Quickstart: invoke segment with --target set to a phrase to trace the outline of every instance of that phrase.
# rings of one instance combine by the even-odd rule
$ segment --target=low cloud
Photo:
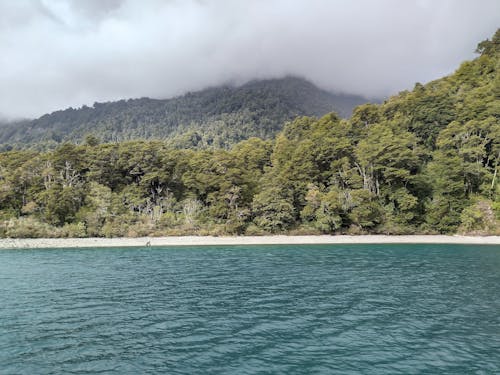
[[[33,117],[58,109],[101,101],[144,96],[164,98],[224,83],[242,83],[251,79],[297,75],[307,78],[325,89],[374,97],[386,96],[411,87],[416,82],[426,82],[452,72],[462,60],[473,58],[476,43],[491,36],[499,25],[500,3],[496,0],[418,0],[412,1],[390,0],[257,0],[253,1],[233,0],[84,0],[20,0],[0,2],[0,114],[10,117]]]

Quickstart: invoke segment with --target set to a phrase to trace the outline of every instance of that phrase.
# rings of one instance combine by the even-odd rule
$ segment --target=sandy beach
[[[158,246],[198,246],[221,245],[258,245],[281,244],[388,244],[409,243],[459,244],[471,244],[500,245],[500,236],[470,236],[420,235],[397,236],[385,235],[368,235],[350,236],[346,235],[332,236],[327,235],[313,236],[293,236],[278,235],[274,236],[245,236],[223,237],[201,236],[157,237],[123,238],[71,238],[17,239],[0,239],[0,249],[31,248],[77,248],[100,247],[135,247]]]

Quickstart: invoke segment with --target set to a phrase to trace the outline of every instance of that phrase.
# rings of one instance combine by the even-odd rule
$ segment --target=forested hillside
[[[380,105],[367,104],[357,107],[349,121],[332,113],[319,118],[301,116],[287,124],[274,140],[253,138],[240,142],[230,149],[177,149],[162,141],[134,141],[114,143],[75,145],[67,143],[50,152],[14,151],[0,153],[0,234],[7,237],[56,236],[126,236],[180,234],[345,233],[445,233],[500,234],[500,212],[498,167],[500,156],[500,97],[499,58],[500,30],[492,39],[479,43],[477,59],[462,64],[454,74],[399,94]]]
[[[33,121],[25,121],[0,127],[0,143],[5,148],[16,148],[23,147],[27,144],[38,144],[38,149],[46,149],[66,141],[82,143],[89,134],[105,142],[144,139],[168,139],[172,146],[183,148],[205,148],[209,147],[226,148],[242,140],[255,136],[265,139],[273,138],[287,120],[300,116],[319,116],[334,111],[345,117],[349,117],[354,106],[367,102],[363,97],[348,95],[336,95],[320,89],[309,82],[298,78],[288,77],[286,78],[251,82],[239,87],[227,86],[207,89],[171,99],[163,100],[144,98],[105,103],[95,103],[93,107],[71,108],[45,115]]]

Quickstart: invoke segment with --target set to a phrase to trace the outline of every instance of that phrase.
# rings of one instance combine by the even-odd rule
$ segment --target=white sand
[[[273,244],[379,244],[404,243],[463,244],[491,244],[500,245],[500,236],[469,236],[419,235],[404,236],[372,235],[349,236],[345,235],[333,236],[324,235],[318,236],[290,236],[279,235],[275,236],[246,236],[224,237],[200,236],[160,237],[120,238],[98,238],[38,239],[0,239],[0,249],[27,248],[73,248],[96,247],[125,247],[130,246],[145,247],[148,243],[152,246],[179,246],[210,245],[250,245]]]

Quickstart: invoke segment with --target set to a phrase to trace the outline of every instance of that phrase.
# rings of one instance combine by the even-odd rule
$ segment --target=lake
[[[500,374],[500,246],[456,245],[280,245],[276,246],[234,246],[142,248],[0,250],[0,374],[97,374],[431,374]]]

